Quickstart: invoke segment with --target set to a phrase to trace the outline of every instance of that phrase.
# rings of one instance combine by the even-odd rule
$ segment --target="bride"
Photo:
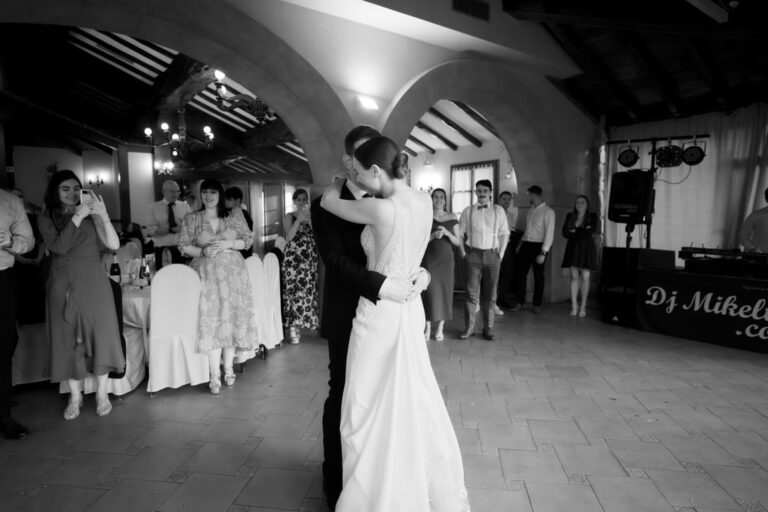
[[[336,506],[336,512],[469,512],[459,446],[432,369],[423,335],[425,316],[420,296],[404,303],[381,300],[375,303],[361,297],[358,305],[349,344],[341,418],[343,489]],[[320,206],[341,218],[367,226],[360,236],[368,260],[368,268],[388,276],[410,276],[418,269],[430,236],[432,209],[430,197],[411,188],[403,179],[407,170],[407,156],[400,153],[396,143],[385,137],[374,137],[355,150],[353,164],[357,183],[369,192],[385,199],[341,200],[342,180],[336,180],[324,193]]]

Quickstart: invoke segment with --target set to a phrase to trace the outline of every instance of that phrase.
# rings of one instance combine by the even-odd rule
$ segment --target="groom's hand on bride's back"
[[[406,302],[411,294],[413,283],[408,278],[400,277],[387,277],[379,290],[379,298],[383,300],[388,300],[399,303],[403,303]]]

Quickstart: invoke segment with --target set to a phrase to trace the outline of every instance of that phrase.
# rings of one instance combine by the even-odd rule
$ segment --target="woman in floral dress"
[[[217,180],[208,179],[201,182],[200,197],[203,206],[199,211],[188,214],[184,219],[178,247],[182,253],[193,258],[190,264],[199,274],[202,284],[199,312],[197,351],[208,353],[211,377],[209,387],[212,394],[220,394],[221,380],[220,366],[223,353],[224,383],[228,386],[235,385],[233,362],[236,350],[252,350],[258,346],[255,312],[251,292],[249,275],[243,258],[239,251],[252,244],[253,237],[240,210],[234,208],[229,216],[226,211],[223,187]]]
[[[301,328],[318,329],[318,252],[311,224],[308,193],[302,189],[297,189],[292,196],[297,211],[286,215],[285,221],[287,246],[286,244],[282,272],[284,321],[287,328],[290,341],[293,345],[299,343]]]

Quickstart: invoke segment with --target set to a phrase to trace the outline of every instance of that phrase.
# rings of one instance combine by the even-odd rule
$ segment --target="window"
[[[450,211],[459,215],[468,206],[474,203],[474,193],[475,183],[479,180],[486,179],[491,181],[495,194],[497,188],[498,178],[499,160],[488,161],[454,165],[451,166],[451,184]]]

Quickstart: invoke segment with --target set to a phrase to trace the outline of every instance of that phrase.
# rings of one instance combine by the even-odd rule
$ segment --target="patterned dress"
[[[250,288],[250,278],[243,258],[238,250],[226,250],[212,257],[200,256],[193,259],[189,265],[199,273],[202,284],[199,311],[197,350],[204,353],[217,348],[227,347],[248,350],[258,347],[258,342],[255,311]],[[203,210],[188,214],[184,219],[178,248],[183,252],[184,247],[191,246],[204,248],[216,241],[227,240],[243,240],[248,247],[252,244],[253,236],[239,210],[235,209],[230,216],[220,219],[218,229],[214,231]]]
[[[319,323],[318,314],[318,252],[311,225],[305,222],[300,225],[293,239],[286,245],[282,270],[284,324],[288,327],[317,329]]]

